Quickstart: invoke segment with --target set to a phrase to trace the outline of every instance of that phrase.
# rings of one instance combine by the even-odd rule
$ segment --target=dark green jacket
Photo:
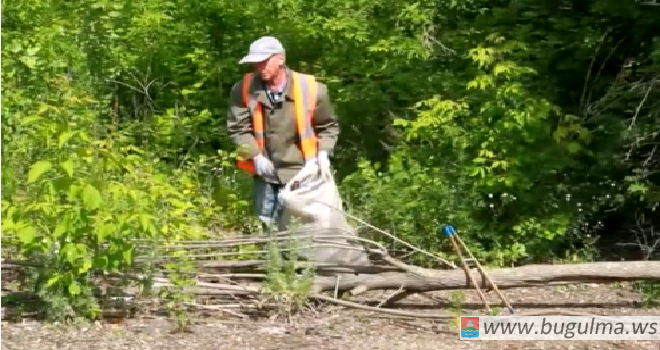
[[[291,70],[286,67],[287,79],[283,102],[274,104],[268,96],[266,88],[258,75],[254,73],[251,88],[251,93],[263,106],[265,141],[265,156],[273,162],[277,173],[277,179],[265,179],[266,181],[278,183],[287,183],[304,166],[304,160],[299,144],[294,111]],[[249,160],[260,153],[253,134],[250,110],[243,105],[242,94],[242,79],[233,86],[231,93],[227,124],[230,136],[239,149],[240,155]],[[331,156],[336,144],[339,133],[339,128],[326,85],[317,81],[317,103],[313,119],[318,141],[318,151],[327,151]]]

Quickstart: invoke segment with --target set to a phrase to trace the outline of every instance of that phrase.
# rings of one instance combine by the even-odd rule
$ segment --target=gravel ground
[[[38,350],[61,349],[81,350],[110,349],[198,349],[202,350],[245,349],[467,349],[473,350],[482,349],[585,349],[659,350],[660,342],[645,341],[460,341],[457,328],[446,321],[433,321],[426,319],[404,320],[365,311],[328,306],[317,315],[306,317],[288,326],[267,321],[239,322],[234,319],[221,319],[217,317],[199,318],[189,333],[172,333],[173,326],[164,318],[155,317],[124,320],[121,324],[98,323],[77,328],[45,325],[32,321],[2,324],[2,350]],[[608,286],[580,285],[568,287],[544,287],[503,291],[518,312],[560,310],[603,315],[660,315],[660,309],[644,309],[639,307],[640,296],[627,290]],[[436,306],[429,307],[433,302],[423,296],[412,296],[401,302],[402,308],[427,313],[448,313],[450,293],[440,292],[431,295],[441,301]],[[482,314],[482,308],[474,291],[466,291],[462,314]],[[497,305],[497,296],[490,292],[489,298]],[[383,296],[373,294],[365,297],[376,299]]]

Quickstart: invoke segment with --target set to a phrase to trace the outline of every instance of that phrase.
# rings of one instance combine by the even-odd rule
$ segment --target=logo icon
[[[479,336],[479,317],[467,317],[461,316],[461,323],[460,332],[461,338],[474,338]]]

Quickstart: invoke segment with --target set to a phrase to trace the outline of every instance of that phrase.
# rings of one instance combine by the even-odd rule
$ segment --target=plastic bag
[[[342,201],[329,166],[317,164],[305,167],[290,181],[285,186],[281,193],[281,197],[284,208],[282,220],[285,226],[290,225],[295,217],[297,223],[292,229],[294,236],[302,238],[300,243],[310,245],[308,241],[313,240],[314,247],[300,249],[298,254],[305,258],[318,262],[333,263],[345,265],[370,265],[367,254],[360,245],[348,243],[348,239],[355,236],[355,231],[349,224],[343,214]]]

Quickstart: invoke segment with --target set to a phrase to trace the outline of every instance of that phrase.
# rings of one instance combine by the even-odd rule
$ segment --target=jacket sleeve
[[[242,81],[238,81],[232,88],[230,95],[230,104],[227,119],[227,124],[228,132],[232,140],[239,149],[237,154],[245,159],[250,159],[261,153],[254,137],[250,113],[248,108],[243,106],[242,95]]]
[[[317,82],[317,88],[318,94],[317,99],[317,103],[313,118],[314,126],[318,140],[318,151],[327,151],[329,155],[332,155],[339,135],[340,130],[336,115],[330,99],[327,86],[323,83]]]

